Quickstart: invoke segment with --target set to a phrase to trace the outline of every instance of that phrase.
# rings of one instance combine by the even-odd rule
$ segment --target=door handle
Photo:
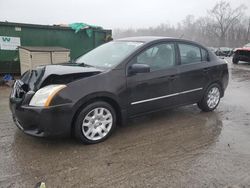
[[[173,80],[177,78],[177,75],[170,75],[170,80]]]
[[[207,72],[211,69],[209,68],[203,68],[204,73],[205,72]]]

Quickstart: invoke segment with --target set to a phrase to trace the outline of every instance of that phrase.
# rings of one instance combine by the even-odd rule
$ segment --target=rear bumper
[[[67,137],[71,135],[71,126],[73,117],[72,110],[72,104],[65,104],[46,108],[26,106],[27,105],[19,105],[19,103],[12,98],[10,98],[10,108],[12,112],[14,121],[18,128],[27,134],[34,136],[41,137]]]

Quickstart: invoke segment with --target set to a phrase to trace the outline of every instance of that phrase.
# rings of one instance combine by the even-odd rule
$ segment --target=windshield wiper
[[[71,63],[76,63],[76,60],[72,59],[68,62]]]
[[[80,64],[78,65],[85,67],[95,67],[92,65],[90,65],[83,62],[79,63],[76,64]],[[76,63],[76,62],[75,61],[75,63]]]

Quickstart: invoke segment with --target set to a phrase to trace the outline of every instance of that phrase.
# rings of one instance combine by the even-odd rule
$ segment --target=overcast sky
[[[161,23],[167,23],[174,24],[184,19],[186,15],[192,14],[196,16],[196,17],[205,15],[207,9],[211,9],[217,1],[215,0],[135,0],[88,0],[90,1],[82,0],[0,0],[0,21],[31,23],[42,24],[58,24],[62,23],[64,24],[76,22],[83,22],[91,24],[103,26],[103,27],[112,29],[117,28],[133,28],[155,26]],[[229,0],[234,8],[240,4],[245,4],[248,8],[246,12],[250,17],[250,0]]]

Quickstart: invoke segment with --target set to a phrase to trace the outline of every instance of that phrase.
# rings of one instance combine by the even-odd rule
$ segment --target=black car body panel
[[[227,65],[224,61],[219,59],[211,52],[204,47],[194,42],[178,39],[159,37],[138,37],[132,38],[121,39],[117,41],[140,41],[144,44],[134,51],[116,66],[109,69],[103,69],[94,67],[90,67],[72,63],[60,65],[52,65],[41,67],[35,70],[26,72],[14,86],[10,99],[10,108],[13,114],[13,118],[18,127],[28,134],[39,136],[63,136],[70,135],[74,122],[76,116],[81,108],[95,100],[102,100],[111,104],[117,112],[119,122],[125,122],[128,118],[151,112],[183,105],[196,103],[201,100],[207,87],[212,83],[216,83],[220,84],[223,90],[222,97],[228,84],[228,70]],[[136,57],[142,52],[154,45],[167,42],[174,44],[176,52],[174,66],[163,70],[153,72],[130,75],[129,70],[132,59]],[[29,103],[36,91],[45,86],[51,84],[64,84],[67,86],[56,95],[51,102],[51,106],[47,107],[38,107],[30,106]],[[178,46],[179,42],[184,42],[203,49],[208,55],[208,59],[200,62],[190,64],[182,65],[180,61],[180,55],[178,51]],[[17,89],[20,94],[16,94]]]
[[[32,107],[25,105],[18,106],[12,101],[11,109],[13,113],[13,119],[17,126],[26,133],[33,136],[43,137],[56,136],[68,136],[71,131],[71,119],[73,118],[73,114],[71,110],[73,105],[71,104],[66,104],[54,106],[47,108],[42,108]]]

